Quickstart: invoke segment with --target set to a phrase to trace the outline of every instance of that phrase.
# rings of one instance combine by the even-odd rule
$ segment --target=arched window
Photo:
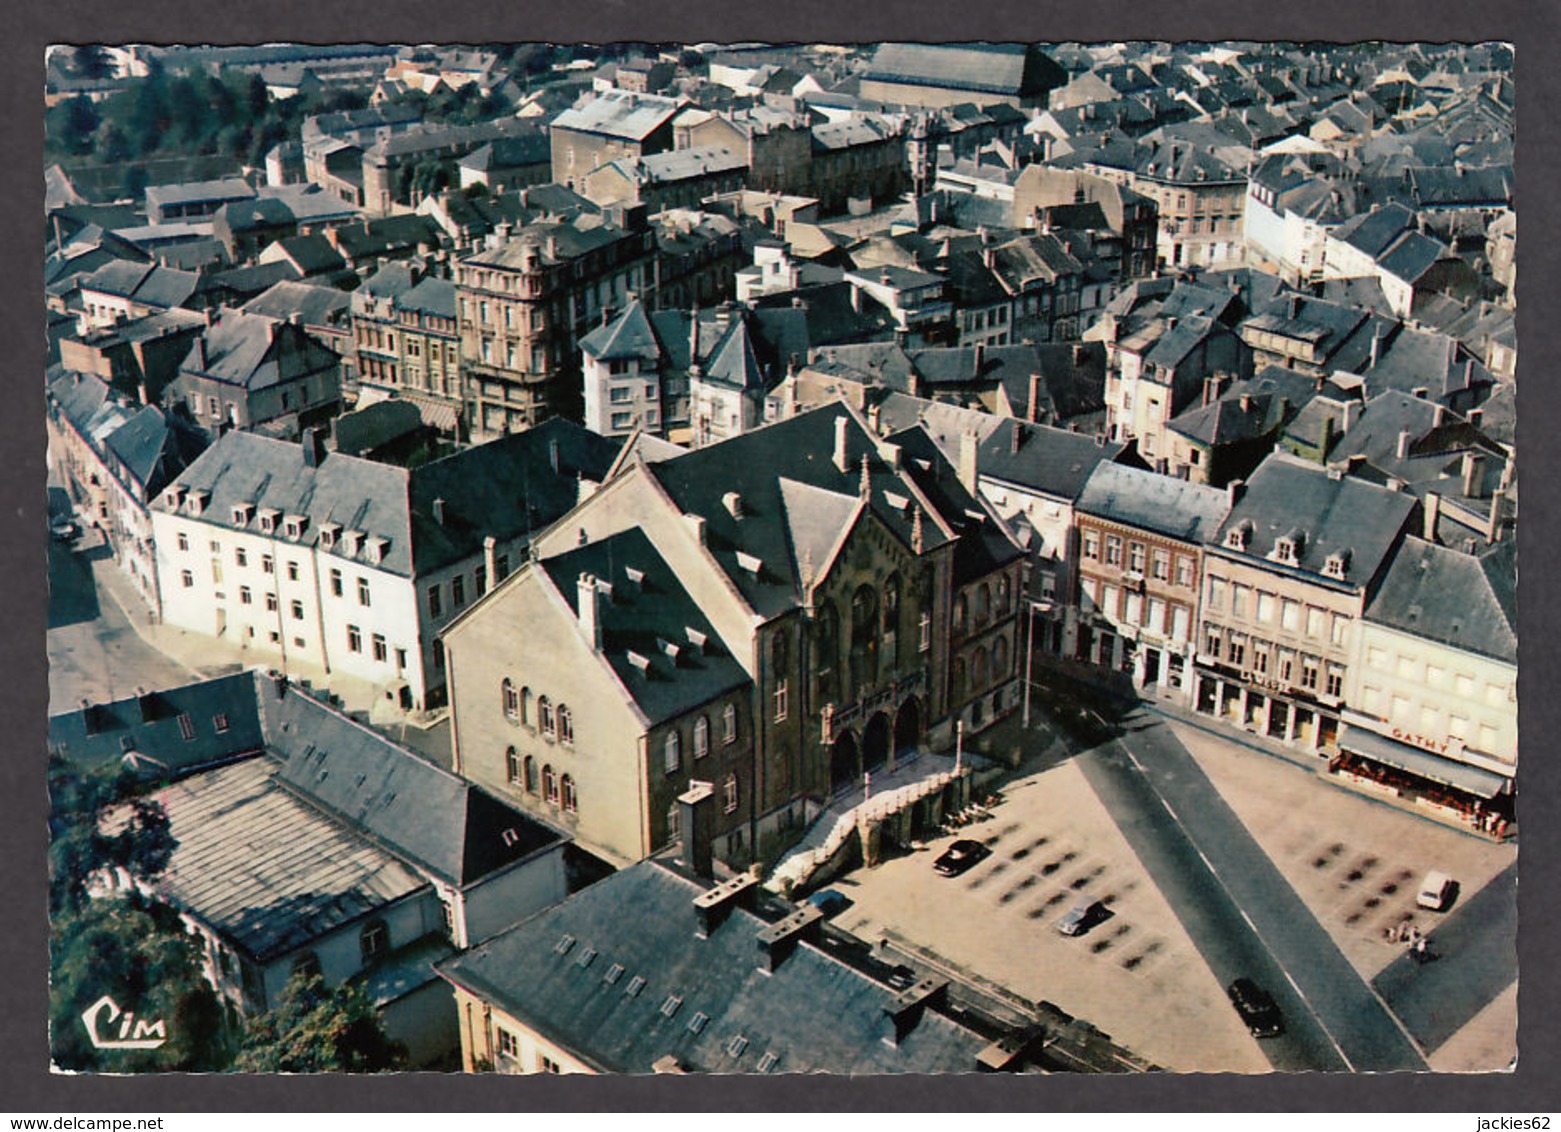
[[[537,703],[539,726],[544,736],[553,737],[556,733],[556,727],[553,709],[551,702],[546,696],[540,696]]]
[[[989,681],[989,657],[985,647],[980,647],[974,652],[972,671],[973,669],[973,684],[975,688],[980,689],[985,687]]]
[[[738,736],[737,710],[734,704],[727,704],[723,710],[723,742],[727,744],[735,742]]]
[[[709,752],[709,721],[707,716],[700,716],[695,722],[693,734],[694,757],[697,759],[705,757]]]
[[[572,724],[572,714],[566,704],[559,704],[556,710],[557,735],[560,742],[567,743],[572,743],[574,738]]]
[[[953,628],[956,633],[962,633],[966,627],[968,605],[966,596],[962,593],[956,597],[953,615]]]
[[[993,675],[995,679],[1003,679],[1009,674],[1009,655],[1008,642],[1005,637],[999,637],[993,645],[992,652],[992,663]]]
[[[519,691],[507,676],[501,683],[501,701],[503,714],[510,723],[518,723],[520,719],[520,698]]]
[[[737,810],[739,803],[739,789],[738,782],[735,772],[727,775],[723,783],[723,790],[724,812],[731,813]]]
[[[975,615],[975,623],[980,626],[986,623],[990,615],[990,588],[986,583],[982,583],[978,588],[976,596]]]
[[[526,793],[536,795],[538,788],[538,779],[536,762],[534,756],[528,755],[523,759],[522,775],[523,773],[522,784]]]
[[[678,732],[672,731],[667,734],[664,744],[664,761],[666,773],[674,773],[680,768],[681,760],[681,751],[680,736]]]
[[[1011,581],[1008,575],[1004,574],[999,578],[996,599],[997,605],[996,612],[1000,615],[1006,615],[1009,611],[1011,596]]]
[[[565,774],[561,778],[562,807],[565,811],[573,813],[577,812],[578,806],[575,782],[571,775]]]
[[[506,774],[508,782],[512,784],[520,784],[522,780],[522,764],[519,756],[515,748],[512,746],[507,749],[505,754],[506,762]]]
[[[953,667],[952,682],[952,695],[956,699],[962,696],[966,689],[966,677],[967,671],[965,659],[961,657],[956,657]]]
[[[875,638],[878,630],[878,600],[876,591],[872,587],[864,585],[855,590],[852,600],[852,640],[853,646]]]
[[[544,799],[550,804],[555,805],[559,804],[559,783],[557,773],[550,764],[545,764],[542,772]]]
[[[521,688],[519,699],[519,722],[528,727],[533,726],[532,710],[533,704],[533,696],[529,687]]]
[[[372,961],[389,950],[389,933],[385,921],[377,919],[365,925],[360,932],[360,950],[362,961],[366,964]]]
[[[883,632],[885,635],[898,633],[900,612],[900,582],[898,574],[893,574],[885,581],[882,598]]]

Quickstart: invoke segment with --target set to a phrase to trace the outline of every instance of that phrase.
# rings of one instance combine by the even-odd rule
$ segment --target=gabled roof
[[[734,908],[705,939],[697,936],[694,898],[707,889],[651,859],[619,872],[439,966],[439,972],[599,1070],[648,1074],[667,1056],[691,1072],[937,1073],[971,1071],[988,1040],[930,1008],[897,1045],[882,1040],[898,992],[841,962],[822,948],[803,941],[770,973],[760,972],[757,936],[768,924],[749,910]]]
[[[202,340],[197,342],[181,366],[182,370],[255,391],[328,369],[338,364],[338,356],[320,344],[300,327],[240,311],[227,311],[211,324]]]
[[[259,295],[245,303],[240,309],[244,313],[285,321],[296,315],[304,326],[344,325],[351,308],[351,297],[349,293],[333,288],[296,280],[282,280],[274,284]]]
[[[261,694],[268,753],[272,756],[275,780],[295,795],[366,835],[381,847],[451,885],[466,886],[563,840],[559,834],[503,803],[466,780],[439,767],[290,686],[279,696],[264,685]]]
[[[1478,557],[1412,537],[1406,539],[1391,563],[1378,593],[1365,610],[1365,619],[1432,641],[1515,665],[1517,661],[1516,571],[1511,539]]]
[[[747,330],[746,318],[736,318],[726,335],[712,351],[709,362],[701,378],[702,381],[742,391],[763,393],[768,388],[763,371],[755,355],[753,343]]]
[[[205,446],[202,436],[156,406],[147,405],[104,439],[105,447],[119,459],[125,471],[149,496],[153,496],[180,474]]]
[[[601,361],[656,358],[662,350],[643,303],[635,298],[614,321],[595,329],[580,340],[580,348],[586,354]]]
[[[1068,76],[1039,46],[1010,43],[880,43],[863,79],[881,82],[949,88],[1025,98],[1037,97],[1064,83]]]
[[[1101,462],[1094,468],[1076,504],[1077,511],[1181,540],[1200,544],[1213,535],[1229,508],[1229,496],[1221,489],[1111,462]]]
[[[1414,214],[1402,205],[1391,202],[1339,224],[1331,234],[1333,238],[1346,243],[1374,259],[1385,253],[1402,234],[1415,228]]]
[[[1079,498],[1096,468],[1102,464],[1116,461],[1127,447],[1120,442],[1104,441],[1091,435],[1015,420],[1004,420],[977,448],[977,467],[979,474],[1030,491],[1073,502]]]
[[[569,130],[634,141],[642,141],[673,118],[687,103],[682,99],[612,90],[572,106],[554,118],[550,126],[554,130]]]
[[[722,695],[749,685],[750,679],[742,665],[722,646],[719,635],[641,528],[636,527],[541,561],[540,566],[576,619],[580,613],[580,580],[586,573],[608,588],[598,593],[598,612],[602,643],[598,654],[652,726],[678,717]]]

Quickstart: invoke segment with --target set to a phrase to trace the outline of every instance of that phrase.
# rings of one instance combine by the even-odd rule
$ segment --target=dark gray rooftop
[[[1510,541],[1478,557],[1416,538],[1407,538],[1393,559],[1379,591],[1366,610],[1366,619],[1419,637],[1516,665],[1517,658],[1516,570]]]
[[[1221,489],[1110,462],[1101,462],[1095,467],[1076,504],[1077,511],[1189,542],[1202,543],[1215,532],[1229,508],[1229,495]]]

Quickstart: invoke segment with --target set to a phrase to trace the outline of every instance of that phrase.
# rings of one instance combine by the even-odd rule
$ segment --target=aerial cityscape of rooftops
[[[777,1074],[1497,1071],[1516,1062],[1517,666],[1512,48],[1503,44],[1137,44],[57,46],[47,56],[45,308],[48,329],[51,1057],[58,1070]]]

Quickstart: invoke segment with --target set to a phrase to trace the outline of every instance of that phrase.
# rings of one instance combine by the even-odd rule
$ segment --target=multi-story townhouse
[[[1135,689],[1182,704],[1190,702],[1203,544],[1217,530],[1231,503],[1225,491],[1114,463],[1098,464],[1075,505],[1079,543],[1080,631],[1076,656],[1111,670],[1130,673]]]
[[[696,208],[708,196],[741,190],[746,183],[747,167],[744,154],[727,146],[702,146],[697,148],[677,149],[636,158],[620,158],[597,167],[581,179],[581,194],[600,205],[627,200],[644,204],[651,215],[669,208]]]
[[[711,781],[721,802],[714,835],[717,855],[736,862],[771,856],[832,792],[916,749],[931,726],[982,726],[1018,705],[1013,660],[1022,553],[995,516],[961,487],[952,469],[919,431],[879,438],[844,404],[835,404],[700,450],[650,463],[634,460],[537,541],[537,558],[447,630],[456,757],[461,771],[534,812],[558,815],[581,841],[616,859],[642,859],[677,836],[668,810],[693,781]],[[568,704],[567,729],[557,708]]]
[[[533,532],[574,506],[583,484],[601,481],[617,446],[563,421],[545,428],[457,453],[410,470],[326,451],[321,433],[312,430],[301,445],[236,431],[225,434],[151,506],[166,623],[218,639],[285,670],[351,676],[372,683],[404,709],[423,710],[440,700],[444,681],[444,659],[435,631],[521,562]]]
[[[613,206],[610,221],[597,217],[531,223],[514,231],[502,224],[490,247],[458,262],[455,277],[468,418],[473,440],[482,440],[527,428],[554,414],[580,413],[578,340],[600,323],[603,309],[622,309],[632,295],[654,291],[656,234],[645,224],[643,209]]]
[[[83,520],[101,531],[116,559],[155,618],[161,614],[156,557],[148,503],[204,449],[205,439],[174,416],[148,404],[139,408],[119,400],[103,381],[90,375],[62,372],[53,377],[48,386],[47,425],[52,466],[63,475],[65,487]]]
[[[402,264],[387,264],[352,295],[352,320],[360,402],[395,396],[417,405],[426,422],[452,438],[465,436],[464,405],[455,283]]]
[[[586,176],[599,167],[618,159],[632,159],[672,149],[674,144],[673,118],[688,104],[682,99],[610,89],[576,104],[555,117],[548,128],[552,151],[552,181],[579,190]]]
[[[1276,453],[1260,466],[1246,485],[1233,485],[1237,499],[1214,538],[1206,544],[1194,705],[1197,711],[1322,754],[1337,744],[1347,676],[1357,652],[1360,622],[1367,604],[1377,594],[1395,549],[1419,519],[1420,505],[1412,495]]]
[[[1251,265],[1275,272],[1293,285],[1323,279],[1328,233],[1354,213],[1355,193],[1353,184],[1343,174],[1342,162],[1331,153],[1295,154],[1278,152],[1263,159],[1249,174],[1243,220],[1243,234]]]
[[[879,116],[855,115],[846,121],[821,123],[812,128],[812,156],[808,166],[808,182],[803,192],[818,201],[820,213],[827,215],[843,212],[851,200],[868,199],[880,203],[895,199],[909,184],[902,125]]]

